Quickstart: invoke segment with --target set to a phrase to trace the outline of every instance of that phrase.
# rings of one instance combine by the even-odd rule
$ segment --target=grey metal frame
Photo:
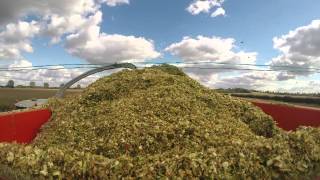
[[[115,69],[120,68],[136,69],[136,66],[130,63],[121,63],[119,64],[114,64],[105,66],[90,70],[84,73],[73,79],[60,88],[58,92],[56,93],[55,97],[58,98],[63,98],[64,96],[65,91],[69,88],[74,84],[84,78],[93,74],[101,72],[107,70]]]

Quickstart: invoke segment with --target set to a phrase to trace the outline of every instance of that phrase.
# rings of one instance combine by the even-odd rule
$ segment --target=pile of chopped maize
[[[302,127],[294,132],[286,132],[278,128],[272,118],[250,103],[243,100],[218,93],[211,89],[207,88],[190,78],[177,68],[169,65],[163,65],[137,70],[125,70],[100,79],[93,83],[80,94],[71,96],[64,99],[51,99],[47,105],[53,112],[51,120],[42,127],[40,132],[30,145],[0,143],[0,177],[12,179],[125,179],[139,178],[144,179],[172,178],[231,179],[307,179],[320,175],[320,128],[312,128]]]

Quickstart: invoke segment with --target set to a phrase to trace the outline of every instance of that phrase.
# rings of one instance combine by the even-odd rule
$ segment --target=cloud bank
[[[288,70],[287,75],[292,78],[301,75],[307,76],[315,73],[313,69],[320,69],[320,20],[313,20],[310,24],[305,26],[299,27],[280,37],[275,37],[273,40],[275,49],[280,50],[281,54],[270,61],[269,64],[273,66],[290,66],[288,67],[274,67],[274,69],[281,69]],[[294,71],[298,69],[293,67],[297,67],[303,70],[301,71]]]
[[[224,0],[194,0],[187,8],[186,10],[193,15],[197,15],[201,13],[211,13],[211,17],[223,16],[225,15],[225,11],[222,6],[222,5],[224,2]],[[215,11],[212,11],[213,10]]]

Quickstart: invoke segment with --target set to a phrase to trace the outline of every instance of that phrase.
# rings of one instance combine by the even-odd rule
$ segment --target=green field
[[[18,101],[32,99],[40,99],[45,98],[43,99],[49,98],[54,96],[58,90],[59,89],[53,89],[33,88],[0,88],[0,112],[2,111],[6,111],[14,109],[14,104]],[[70,89],[69,91],[68,89],[66,95],[78,93],[82,91],[83,90],[77,89]]]

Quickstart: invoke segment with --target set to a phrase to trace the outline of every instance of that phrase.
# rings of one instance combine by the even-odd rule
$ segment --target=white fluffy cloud
[[[124,61],[142,61],[148,59],[153,59],[159,57],[160,55],[154,48],[153,42],[142,37],[126,36],[115,34],[110,35],[108,34],[102,33],[89,40],[84,43],[79,39],[84,34],[76,34],[70,35],[67,39],[67,45],[66,47],[68,52],[73,55],[85,59],[91,63],[112,63]],[[80,42],[81,43],[75,43]]]
[[[221,8],[216,9],[211,15],[211,17],[224,16],[225,16],[225,12],[226,13],[224,9],[220,7]]]
[[[234,51],[235,45],[235,40],[231,38],[210,37],[198,36],[196,37],[198,38],[184,37],[182,41],[172,44],[165,49],[165,51],[169,52],[173,55],[178,57],[185,62],[207,62],[232,64],[254,64],[256,60],[257,52],[246,52],[242,51],[236,52]]]
[[[263,69],[256,67],[244,65],[240,66],[236,64],[255,64],[257,53],[253,52],[235,51],[235,40],[231,38],[209,37],[199,36],[195,38],[186,37],[179,42],[170,45],[165,50],[175,56],[179,57],[183,62],[180,66],[185,67],[184,71],[192,77],[207,86],[213,88],[235,88],[237,87],[251,89],[277,91],[286,91],[295,92],[299,90],[294,88],[295,82],[292,81],[293,75],[288,72],[264,71],[258,71],[244,70],[247,69],[257,69],[263,70]],[[302,87],[310,87],[310,84],[303,83]],[[200,62],[207,62],[203,64],[196,64]],[[233,70],[235,69],[243,69],[241,70]]]
[[[288,79],[281,81],[278,80],[279,73],[272,72],[254,71],[242,73],[233,73],[235,74],[223,73],[213,74],[209,75],[204,78],[199,77],[198,74],[187,73],[193,78],[199,81],[204,85],[210,88],[241,88],[258,90],[263,91],[285,92],[300,93],[318,93],[320,90],[320,82],[316,77],[305,79],[307,78],[297,79]]]
[[[71,33],[77,31],[77,30],[82,28],[82,26],[86,23],[87,19],[88,18],[84,16],[79,14],[76,14],[65,17],[63,16],[53,15],[51,16],[46,25],[47,27],[43,30],[43,34],[44,34],[52,38],[51,41],[51,43],[56,43],[60,42],[61,38],[64,34]]]
[[[97,8],[94,0],[67,0],[69,1],[61,0],[48,0],[44,1],[30,0],[3,0],[0,4],[0,25],[3,24],[18,20],[20,18],[27,16],[31,14],[40,16],[44,16],[48,15],[55,14],[66,16],[73,14],[81,14],[82,12],[86,12],[93,11]]]
[[[247,52],[241,51],[237,52],[233,49],[235,49],[235,40],[231,38],[209,37],[199,36],[195,38],[187,37],[183,38],[180,42],[174,43],[167,47],[165,50],[175,56],[179,57],[184,63],[184,64],[179,65],[185,67],[185,72],[195,79],[196,79],[208,86],[215,87],[213,82],[217,79],[218,75],[222,73],[245,73],[248,71],[240,70],[234,70],[237,69],[251,68],[247,66],[240,66],[236,64],[255,64],[256,60],[257,52]]]
[[[277,80],[281,81],[285,81],[290,79],[294,79],[295,77],[296,76],[287,72],[280,72],[278,73],[277,74]]]
[[[31,43],[29,39],[33,37],[37,34],[39,33],[40,28],[37,22],[33,21],[29,22],[19,21],[18,23],[14,24],[8,24],[2,32],[0,32],[0,60],[14,60],[21,59],[21,52],[33,52],[33,47],[32,49]]]
[[[85,20],[88,14],[97,11],[99,5],[93,0],[70,0],[66,1],[62,0],[49,0],[45,1],[27,0],[22,1],[20,0],[0,1],[0,27],[8,22],[14,22],[21,18],[29,17],[29,15],[33,15],[35,21],[28,22],[22,21],[18,21],[18,23],[13,23],[6,25],[6,27],[1,33],[1,44],[5,44],[0,47],[0,56],[4,59],[13,59],[20,58],[20,51],[32,52],[32,47],[29,40],[37,34],[45,34],[52,38],[52,42],[58,42],[64,33],[70,33],[81,27]]]
[[[316,56],[316,57],[320,56],[320,35],[319,37],[320,31],[320,20],[313,20],[310,25],[300,27],[294,30],[283,36],[274,38],[274,47],[279,50],[283,52],[290,53],[295,53],[302,54],[308,56]]]
[[[283,81],[278,81],[277,74],[272,73],[268,72],[257,72],[255,73],[247,74],[225,78],[221,77],[214,83],[213,87],[220,87],[225,88],[240,87],[248,89],[252,89],[264,91],[284,92],[301,93],[318,93],[320,90],[320,80],[300,79],[290,79]]]
[[[282,92],[290,92],[307,93],[319,93],[320,91],[320,81],[318,80],[294,80],[293,79],[286,81],[286,83],[285,84],[281,86],[279,85],[277,89],[277,91]]]
[[[286,86],[279,86],[277,78],[277,73],[272,72],[258,71],[254,71],[234,72],[232,73],[220,71],[216,72],[216,70],[211,70],[211,73],[208,72],[205,76],[201,73],[203,72],[199,73],[195,68],[192,72],[188,69],[185,69],[185,71],[189,76],[198,81],[207,87],[216,89],[219,88],[243,88],[248,89],[263,90],[278,91],[280,87],[284,88],[288,90],[291,89]]]
[[[43,86],[43,83],[47,82],[52,87],[59,87],[61,83],[66,83],[72,79],[89,70],[90,69],[63,69],[63,66],[53,66],[49,69],[45,69],[33,70],[6,72],[8,71],[1,71],[0,81],[0,85],[5,85],[10,80],[14,80],[16,85],[28,85],[31,81],[35,82],[37,86]],[[111,70],[113,71],[108,71],[92,75],[80,81],[75,84],[79,84],[83,87],[87,86],[87,85],[92,83],[99,78],[103,76],[110,74],[118,70]],[[29,69],[25,67],[31,67],[32,63],[26,60],[18,60],[11,64],[3,65],[2,64],[1,68],[12,68],[10,69],[22,67],[25,69]]]
[[[109,6],[115,6],[123,4],[128,4],[130,0],[67,0],[69,1],[61,0],[48,0],[44,1],[30,0],[23,0],[25,1],[17,0],[5,0],[0,2],[0,26],[5,24],[9,22],[13,22],[21,18],[29,17],[28,16],[33,14],[35,18],[41,25],[41,34],[46,35],[52,38],[51,43],[56,43],[60,42],[62,36],[66,34],[73,33],[77,32],[77,30],[82,29],[83,25],[88,21],[88,17],[92,14],[96,13],[100,8],[103,3]]]
[[[56,12],[54,11],[51,13],[46,13],[46,14],[43,18],[44,21],[43,26],[42,34],[44,34],[52,38],[50,43],[58,43],[63,35],[76,32],[77,30],[82,29],[84,25],[89,19],[88,17],[92,14],[96,13],[100,7],[99,3],[98,5],[94,0],[80,0],[73,4],[68,8],[72,9],[67,13],[64,13],[64,11],[60,12]]]
[[[257,71],[259,72],[250,72],[243,74],[224,78],[222,77],[218,79],[219,80],[214,83],[215,88],[236,88],[255,89],[262,89],[266,88],[267,84],[269,84],[276,80],[276,75],[273,73],[267,72],[263,72]]]
[[[65,40],[65,47],[68,53],[94,63],[117,62],[127,60],[142,60],[155,58],[161,56],[154,48],[153,41],[142,37],[126,36],[118,34],[106,34],[100,31],[100,24],[102,20],[102,13],[100,9],[103,4],[110,6],[115,6],[125,4],[129,4],[129,0],[48,0],[44,1],[30,0],[5,0],[0,2],[0,60],[4,59],[8,61],[0,61],[2,67],[9,68],[25,66],[31,66],[32,64],[21,56],[21,52],[34,52],[31,43],[31,39],[37,35],[51,37],[51,43],[58,43],[62,40]],[[2,73],[1,82],[5,82],[9,79],[15,79],[19,83],[26,81],[49,82],[55,86],[73,78],[85,70],[35,70],[37,71],[15,72],[8,72]],[[22,21],[18,19],[31,19],[34,21]],[[95,75],[89,78],[97,78],[101,76]],[[3,28],[8,22],[19,22],[9,24]]]
[[[193,15],[197,15],[201,13],[207,13],[211,12],[212,9],[216,9],[211,15],[211,17],[217,17],[215,16],[225,15],[225,11],[222,7],[222,5],[224,2],[224,0],[195,0],[187,7],[187,11],[191,13]]]
[[[143,38],[143,37],[125,36],[117,34],[111,34],[101,33],[99,25],[102,19],[102,14],[99,10],[97,13],[89,18],[90,19],[89,23],[84,26],[82,30],[74,34],[67,36],[66,47],[67,51],[71,54],[78,57],[85,59],[91,63],[110,63],[133,60],[142,61],[146,59],[151,59],[159,57],[160,53],[157,52],[154,47],[153,41]]]
[[[136,59],[138,60],[151,59],[160,55],[154,48],[153,41],[142,37],[126,36],[118,34],[106,34],[100,32],[100,24],[102,20],[102,14],[99,9],[102,3],[110,6],[114,6],[124,4],[129,4],[129,0],[73,0],[67,1],[57,0],[39,1],[25,0],[29,3],[21,3],[17,0],[12,1],[2,3],[1,7],[5,6],[11,10],[2,12],[5,19],[12,19],[32,14],[37,15],[38,23],[31,22],[32,28],[36,23],[37,27],[36,32],[48,36],[52,38],[51,43],[59,43],[62,37],[67,37],[66,50],[73,55],[80,57],[90,62],[101,63],[106,61],[113,62]],[[0,59],[13,59],[20,58],[20,51],[32,52],[32,47],[29,39],[35,35],[28,32],[32,31],[23,26],[29,25],[27,22],[19,23],[20,30],[18,36],[13,37],[10,32],[16,33],[12,24],[8,25],[6,31],[1,33],[2,41],[0,47]],[[18,38],[20,40],[13,45],[8,45],[7,41],[17,41]]]
[[[96,11],[100,6],[100,4],[104,3],[109,6],[115,6],[123,4],[129,4],[129,0],[66,0],[47,0],[43,1],[35,0],[3,0],[0,4],[1,4],[0,9],[0,23],[6,23],[14,21],[20,18],[31,14],[36,15],[44,16],[49,15],[47,16],[54,15],[67,16],[77,14],[82,14]]]
[[[62,13],[52,13],[44,18],[47,22],[43,33],[48,36],[52,38],[51,43],[55,43],[59,42],[64,34],[74,33],[78,31],[79,29],[86,28],[87,24],[93,19],[90,19],[91,15],[101,11],[99,9],[102,3],[112,7],[124,4],[129,4],[129,0],[82,0],[77,2],[73,6],[74,11],[68,14]]]
[[[274,69],[283,69],[288,70],[287,74],[293,78],[297,75],[308,75],[313,74],[312,68],[320,68],[320,20],[313,20],[310,25],[300,27],[292,31],[287,34],[280,37],[276,37],[273,39],[274,43],[274,48],[279,50],[282,54],[277,57],[273,58],[269,65],[276,66]],[[280,66],[290,66],[288,67],[278,67]],[[301,69],[293,68],[291,67],[297,67]]]
[[[2,0],[0,3],[0,26],[4,24],[10,23],[16,21],[21,18],[25,17],[31,14],[42,17],[45,16],[57,15],[61,17],[66,17],[71,16],[77,14],[83,14],[96,11],[102,3],[103,3],[109,6],[115,6],[125,4],[129,4],[129,0],[40,0]]]
[[[23,68],[21,67],[25,68],[23,67],[28,67],[32,66],[32,63],[28,61],[23,59],[24,60],[20,60],[14,61],[14,63],[8,65],[7,67],[10,68]]]
[[[101,0],[102,2],[107,4],[109,6],[113,7],[119,5],[125,4],[129,4],[129,0]]]

